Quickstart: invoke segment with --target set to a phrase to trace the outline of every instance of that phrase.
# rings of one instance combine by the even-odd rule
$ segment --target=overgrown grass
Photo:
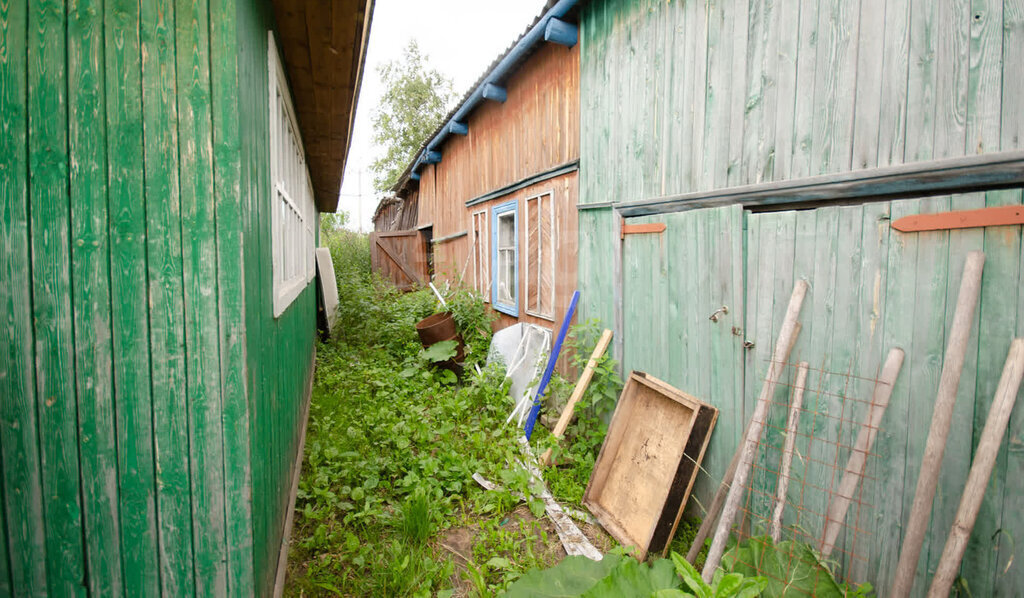
[[[507,513],[519,503],[512,492],[530,493],[528,480],[509,471],[507,464],[517,456],[516,429],[503,423],[511,405],[502,371],[489,367],[476,375],[473,363],[483,364],[490,338],[490,317],[481,300],[466,291],[450,291],[447,296],[466,344],[467,372],[462,380],[432,363],[420,346],[413,325],[436,309],[436,298],[428,289],[402,294],[374,277],[369,268],[369,246],[365,236],[341,232],[326,238],[336,266],[340,299],[338,335],[319,346],[305,456],[300,483],[287,589],[288,595],[403,596],[447,595],[457,580],[455,554],[441,546],[441,539],[449,528],[472,526],[479,536],[460,571],[484,595],[501,588],[528,568],[550,564],[533,552],[534,543],[548,541],[535,522],[504,525]],[[503,484],[505,491],[485,492],[472,481],[475,471]]]

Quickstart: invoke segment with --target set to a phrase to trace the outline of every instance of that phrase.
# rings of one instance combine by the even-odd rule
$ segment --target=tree
[[[421,53],[416,42],[412,40],[405,48],[401,59],[388,62],[377,68],[386,90],[379,106],[372,114],[373,143],[384,151],[371,165],[370,169],[374,174],[374,186],[377,191],[387,190],[397,182],[399,177],[429,134],[433,132],[443,119],[453,98],[452,80],[433,68],[427,68],[428,57]]]

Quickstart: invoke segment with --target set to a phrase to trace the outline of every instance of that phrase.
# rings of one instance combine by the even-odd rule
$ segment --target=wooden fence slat
[[[28,74],[29,91],[29,137],[32,280],[35,344],[36,392],[40,399],[39,434],[42,456],[43,499],[47,548],[47,581],[50,595],[84,596],[85,562],[79,482],[78,438],[74,378],[74,342],[71,307],[70,254],[70,211],[68,191],[67,119],[66,6],[61,0],[39,0],[29,3]]]
[[[1024,244],[1021,239],[1022,227],[986,229],[987,270],[991,277],[983,277],[981,320],[979,324],[979,337],[986,338],[993,333],[997,338],[1024,337],[1024,296],[1018,283],[1015,293],[1002,288],[1000,281],[1004,276],[1012,280],[1016,269],[1017,281],[1024,280]],[[1002,481],[1001,496],[992,496],[988,492],[982,507],[983,511],[998,511],[1002,516],[991,526],[1001,531],[1004,521],[1008,523],[1021,520],[1016,514],[1024,512],[1024,454],[1006,448],[998,459],[996,476]],[[969,545],[965,566],[972,567],[978,547],[987,553],[992,552],[995,543],[994,557],[986,554],[981,558],[994,558],[993,588],[994,595],[1012,595],[1021,585],[1019,576],[1011,573],[1016,550],[1007,533],[1000,531],[996,537],[981,537],[981,531],[976,528]],[[995,387],[995,372],[999,365],[995,352],[988,351],[979,354],[978,371],[978,394],[993,394]],[[987,202],[992,205],[1003,203],[1020,205],[1024,199],[1021,190],[988,193]],[[1010,446],[1024,439],[1024,414],[1019,410],[1011,416],[1008,433]],[[1024,26],[1024,2],[1018,6],[1020,22]]]
[[[84,536],[88,561],[88,592],[97,595],[123,594],[117,447],[115,433],[113,350],[111,330],[110,249],[109,245],[106,134],[106,111],[103,24],[103,10],[93,2],[85,0],[70,4],[68,12],[68,62],[69,152],[72,165],[69,181],[71,228],[71,273],[76,385],[78,406],[79,451],[82,471],[81,487],[84,519]]]
[[[122,553],[126,594],[151,595],[158,592],[159,580],[157,537],[156,491],[153,454],[153,411],[151,391],[148,316],[146,234],[146,203],[144,183],[145,156],[143,139],[140,22],[140,3],[130,0],[112,0],[105,5],[108,168],[110,187],[110,279],[113,302],[113,334],[119,476]],[[164,197],[152,197],[150,201],[161,202]]]
[[[2,466],[3,504],[7,534],[0,549],[10,560],[10,583],[13,589],[32,595],[46,594],[46,554],[37,415],[38,411],[35,376],[31,266],[29,228],[29,162],[27,138],[28,114],[28,87],[26,54],[28,27],[28,6],[26,2],[0,2],[0,134],[0,249],[0,309],[8,315],[0,326],[0,392],[5,399],[0,402],[0,447],[4,465],[18,463],[20,467]]]
[[[184,301],[177,122],[174,0],[143,0],[141,4],[142,85],[145,170],[147,265],[156,488],[159,537],[158,557],[161,594],[167,596],[194,596],[193,545],[187,391],[185,365]]]
[[[208,4],[206,0],[177,0],[175,9],[181,203],[182,231],[189,231],[182,244],[182,259],[184,266],[186,365],[189,412],[189,448],[191,457],[192,505],[196,593],[202,595],[223,595],[227,593],[227,554],[225,520],[221,378],[216,356],[220,353],[219,309],[217,291],[216,210],[213,200],[213,181]]]
[[[239,97],[238,68],[237,11],[236,0],[210,0],[210,23],[214,141],[214,188],[217,211],[218,290],[220,315],[221,377],[225,436],[224,457],[228,560],[228,589],[232,596],[250,596],[256,593],[254,582],[249,409],[245,381],[245,328],[243,304],[245,285],[241,212],[240,153],[240,134],[237,101]]]

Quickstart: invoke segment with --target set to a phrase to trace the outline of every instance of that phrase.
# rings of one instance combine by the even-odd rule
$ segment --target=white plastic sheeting
[[[515,418],[520,426],[530,409],[536,390],[538,374],[546,363],[551,341],[551,331],[542,327],[526,323],[518,323],[495,333],[492,338],[487,360],[488,364],[497,362],[506,365],[506,377],[511,379],[510,395],[515,399],[516,404],[505,423]]]

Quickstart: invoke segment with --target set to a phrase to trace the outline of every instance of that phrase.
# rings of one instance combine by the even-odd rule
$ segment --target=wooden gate
[[[402,290],[408,290],[427,283],[429,277],[427,251],[429,240],[418,229],[370,233],[371,253],[371,265],[373,270]]]

